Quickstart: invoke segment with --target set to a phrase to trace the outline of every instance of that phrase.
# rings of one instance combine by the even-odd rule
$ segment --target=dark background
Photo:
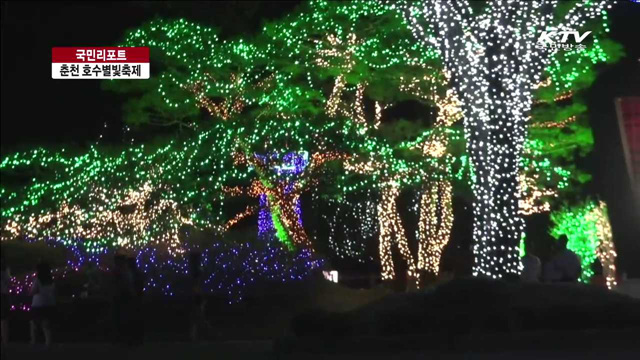
[[[121,120],[123,99],[118,95],[100,90],[100,81],[59,81],[51,79],[51,48],[57,46],[111,46],[121,40],[126,30],[136,27],[157,16],[168,18],[184,18],[221,29],[221,37],[257,33],[265,20],[274,19],[292,11],[301,1],[231,1],[209,2],[176,1],[164,2],[139,1],[129,2],[24,2],[2,2],[1,95],[1,151],[3,155],[18,150],[24,150],[38,145],[83,147],[104,135],[106,140],[119,138],[123,127]],[[624,45],[627,56],[614,66],[602,66],[599,77],[587,94],[590,119],[595,138],[595,149],[583,165],[595,176],[587,192],[608,202],[619,257],[619,266],[633,276],[640,277],[640,205],[634,205],[630,182],[626,173],[613,100],[618,96],[640,95],[640,41],[637,34],[640,21],[640,5],[621,0],[611,13],[611,37]],[[545,227],[543,220],[534,222],[533,226]]]
[[[37,145],[68,143],[83,145],[95,141],[101,133],[109,140],[109,131],[115,140],[122,131],[122,99],[119,95],[100,90],[100,81],[65,82],[51,79],[51,48],[58,46],[113,46],[123,39],[126,31],[133,29],[156,17],[169,18],[183,18],[220,29],[220,36],[226,38],[242,34],[253,34],[259,31],[263,22],[290,13],[301,1],[229,1],[207,2],[181,1],[156,2],[151,1],[115,2],[22,2],[4,1],[2,5],[2,76],[1,136],[3,154],[9,151],[22,150]],[[105,132],[104,126],[106,122],[110,129]]]

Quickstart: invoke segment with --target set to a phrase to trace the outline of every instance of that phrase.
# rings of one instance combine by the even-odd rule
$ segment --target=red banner
[[[617,109],[620,122],[620,126],[622,134],[622,141],[626,159],[630,174],[633,180],[635,180],[636,184],[640,184],[640,97],[623,97],[618,100]]]
[[[54,47],[52,50],[52,63],[149,63],[149,47]]]

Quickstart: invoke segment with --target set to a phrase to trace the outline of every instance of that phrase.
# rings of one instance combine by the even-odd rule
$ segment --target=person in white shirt
[[[54,312],[56,303],[55,296],[55,289],[49,263],[41,262],[37,267],[36,277],[33,282],[30,293],[33,296],[31,310],[33,316],[30,324],[31,344],[36,344],[36,333],[38,325],[42,328],[45,338],[45,345],[50,346],[52,341],[51,324],[51,318]]]

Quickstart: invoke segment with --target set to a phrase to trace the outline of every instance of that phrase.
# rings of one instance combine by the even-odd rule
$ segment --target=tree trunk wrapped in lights
[[[450,239],[451,229],[453,223],[452,190],[451,182],[447,180],[444,180],[431,183],[421,197],[420,208],[419,233],[420,237],[418,257],[418,268],[434,275],[438,275],[440,262],[442,255],[442,251]]]
[[[395,277],[394,265],[392,259],[392,245],[396,244],[408,267],[407,274],[409,278],[408,287],[413,282],[420,287],[421,274],[419,270],[424,270],[431,274],[437,275],[439,271],[439,265],[443,249],[449,240],[453,217],[451,202],[452,192],[452,187],[449,181],[444,180],[433,183],[421,197],[418,245],[418,256],[416,260],[410,250],[407,237],[397,207],[397,200],[400,193],[399,187],[393,182],[386,183],[381,189],[381,199],[378,205],[378,217],[380,229],[379,242],[379,251],[382,270],[382,280],[389,280]]]
[[[389,280],[394,278],[395,274],[392,257],[392,244],[396,244],[407,264],[408,268],[407,274],[411,280],[419,281],[419,275],[416,269],[416,264],[408,245],[408,240],[397,209],[396,203],[400,192],[397,184],[392,181],[382,186],[381,200],[378,206],[378,214],[380,230],[380,258],[382,269],[382,280]]]
[[[446,69],[451,75],[454,88],[461,97],[462,107],[465,113],[465,134],[476,177],[472,187],[475,195],[473,232],[475,261],[473,273],[494,278],[518,274],[520,270],[518,243],[523,233],[523,221],[519,212],[519,166],[526,134],[526,121],[532,106],[532,88],[541,81],[542,72],[552,59],[554,51],[536,45],[541,31],[575,31],[584,26],[587,19],[601,16],[610,5],[609,1],[584,1],[576,3],[563,18],[555,21],[553,16],[560,1],[489,1],[484,12],[475,15],[467,0],[453,1],[426,0],[418,3],[410,1],[404,10],[414,35],[440,52]]]
[[[299,194],[295,193],[285,193],[285,191],[278,188],[267,192],[268,202],[276,232],[281,225],[291,239],[294,245],[306,248],[311,248],[311,243],[302,224],[298,206],[299,202]]]
[[[269,173],[271,169],[268,163],[268,159],[251,154],[247,147],[243,143],[244,153],[244,158],[255,170],[258,176],[259,182],[255,183],[250,192],[255,196],[266,196],[266,204],[268,207],[277,238],[291,249],[295,245],[307,248],[311,248],[311,243],[302,225],[298,206],[299,202],[300,193],[303,188],[304,179],[299,179],[292,184],[282,181],[273,180]],[[311,168],[318,166],[313,162]],[[304,172],[301,168],[300,173]]]
[[[608,217],[606,202],[600,201],[597,207],[596,207],[586,216],[590,221],[594,223],[596,229],[596,233],[599,243],[595,250],[596,254],[602,265],[603,276],[605,277],[607,287],[611,289],[617,286],[615,261],[617,256],[612,237],[611,226]]]

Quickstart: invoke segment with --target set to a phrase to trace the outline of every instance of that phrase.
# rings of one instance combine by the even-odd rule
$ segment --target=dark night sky
[[[113,131],[120,131],[120,124],[122,99],[115,94],[100,91],[100,81],[64,81],[51,79],[51,48],[55,46],[108,46],[117,43],[126,31],[158,16],[174,18],[182,17],[207,25],[220,27],[223,31],[222,36],[258,31],[262,19],[271,19],[290,12],[300,2],[232,2],[157,2],[145,1],[123,2],[2,2],[1,136],[3,153],[36,145],[72,143],[80,145],[96,140],[106,122]],[[637,34],[640,21],[640,4],[621,1],[612,13],[612,38],[626,46],[627,57],[619,63],[604,69],[587,95],[591,121],[596,141],[595,150],[585,165],[595,176],[589,191],[600,196],[609,203],[614,233],[623,253],[621,261],[629,264],[640,255],[640,209],[633,209],[630,184],[625,172],[613,102],[615,96],[640,95],[640,41]]]
[[[640,4],[620,1],[612,13],[611,37],[624,45],[627,56],[615,65],[604,67],[593,85],[586,95],[590,121],[595,139],[594,149],[586,163],[587,170],[594,175],[589,191],[605,200],[609,207],[609,213],[619,257],[619,266],[628,271],[630,277],[640,277],[640,204],[634,205],[630,181],[625,166],[614,102],[614,98],[624,96],[640,96],[640,41],[638,35],[638,28],[640,21]]]
[[[57,144],[71,142],[81,145],[94,140],[102,133],[105,121],[115,131],[120,131],[122,99],[114,94],[100,90],[100,81],[91,80],[71,82],[51,79],[51,48],[57,46],[112,46],[122,39],[126,30],[132,29],[157,16],[168,18],[184,18],[221,29],[223,37],[244,33],[254,33],[259,30],[263,19],[272,19],[292,11],[301,1],[275,1],[271,2],[249,1],[196,2],[190,1],[153,2],[149,1],[118,2],[2,2],[2,89],[1,124],[3,153],[17,148],[23,149],[35,144]],[[27,74],[17,69],[29,69]]]

